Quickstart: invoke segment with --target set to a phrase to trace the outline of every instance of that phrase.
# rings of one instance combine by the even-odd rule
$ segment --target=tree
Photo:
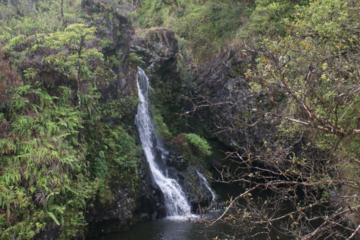
[[[360,156],[359,141],[359,89],[358,85],[360,56],[359,33],[359,2],[355,1],[324,0],[311,2],[309,6],[297,8],[297,13],[292,21],[286,18],[282,19],[287,29],[286,37],[267,37],[257,47],[258,56],[256,70],[250,70],[245,74],[255,100],[251,106],[243,106],[258,120],[251,124],[245,121],[238,124],[240,128],[250,128],[262,123],[279,123],[273,138],[264,139],[261,145],[249,142],[247,146],[240,146],[237,152],[228,153],[236,167],[218,169],[222,177],[217,180],[224,183],[239,184],[243,189],[243,193],[231,199],[227,209],[215,222],[221,219],[233,227],[236,239],[244,239],[265,237],[272,239],[290,237],[294,239],[354,239],[359,236],[360,226],[358,220],[360,180],[358,172]],[[195,107],[211,106],[213,103]]]
[[[77,82],[77,90],[78,104],[79,118],[81,118],[81,84],[83,80],[91,79],[93,74],[90,67],[86,64],[92,60],[103,61],[103,55],[95,48],[85,48],[85,43],[95,39],[94,34],[97,28],[89,28],[84,24],[74,24],[67,27],[64,32],[53,33],[43,39],[45,42],[44,47],[55,48],[53,49],[60,50],[65,47],[69,53],[65,53],[61,51],[57,54],[48,56],[45,60],[54,67],[61,69],[69,76],[73,73],[73,77]],[[79,143],[79,149],[81,146],[81,132],[79,128],[79,135],[78,139]]]
[[[339,3],[330,1],[322,3],[313,3],[310,8],[303,12],[295,25],[289,28],[290,33],[286,38],[274,41],[266,40],[263,44],[263,48],[260,52],[259,69],[252,83],[262,91],[268,94],[287,96],[277,102],[288,101],[288,106],[294,106],[294,109],[288,111],[289,117],[279,117],[295,123],[312,127],[342,138],[360,133],[356,120],[350,110],[356,112],[358,105],[358,90],[357,81],[359,74],[357,67],[359,60],[358,52],[359,50],[357,29],[359,25],[355,17],[351,16],[346,16],[347,14],[357,16],[356,11],[350,5],[357,5],[348,1]]]

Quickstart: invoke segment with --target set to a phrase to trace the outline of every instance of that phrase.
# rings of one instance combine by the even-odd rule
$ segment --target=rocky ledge
[[[135,36],[131,43],[131,51],[137,55],[142,58],[143,63],[139,65],[144,69],[147,68],[151,71],[148,71],[148,76],[152,84],[154,84],[154,81],[161,79],[162,81],[166,81],[170,75],[174,74],[176,69],[176,60],[178,53],[178,41],[173,31],[168,29],[162,28],[157,29],[143,30],[136,32]]]

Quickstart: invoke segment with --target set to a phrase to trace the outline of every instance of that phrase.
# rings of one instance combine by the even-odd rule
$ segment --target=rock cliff
[[[254,107],[255,100],[250,90],[251,88],[246,79],[239,76],[239,69],[246,69],[246,65],[255,65],[256,52],[249,56],[245,56],[232,51],[228,51],[198,67],[194,77],[196,87],[202,97],[201,101],[206,100],[207,107],[200,108],[191,116],[197,121],[201,122],[209,133],[217,135],[215,136],[226,145],[236,149],[239,149],[250,141],[254,143],[261,142],[260,139],[271,137],[276,132],[275,125],[277,124],[267,123],[263,121],[259,124],[252,125],[259,119],[250,113]],[[193,110],[192,106],[187,105],[187,110]],[[196,102],[201,105],[200,100]]]
[[[125,185],[120,182],[115,182],[111,188],[105,192],[107,196],[102,196],[101,195],[102,199],[97,199],[90,202],[85,210],[85,219],[88,224],[88,229],[87,236],[95,236],[112,232],[118,232],[127,230],[134,224],[133,217],[133,211],[135,208],[135,201],[136,197],[132,188],[127,184]]]
[[[142,58],[143,62],[140,66],[144,69],[149,68],[148,76],[152,85],[155,85],[155,81],[161,80],[162,81],[168,81],[172,77],[176,78],[176,60],[178,53],[178,41],[175,36],[175,33],[171,30],[163,28],[159,28],[157,29],[141,30],[136,33],[133,40],[131,44],[131,51]]]
[[[130,43],[135,33],[132,20],[129,13],[136,8],[136,6],[125,1],[122,6],[111,6],[108,10],[102,6],[105,4],[112,4],[111,0],[109,3],[105,0],[101,1],[88,0],[84,0],[82,4],[85,12],[89,15],[101,13],[101,15],[109,15],[113,17],[98,18],[92,23],[97,29],[97,37],[104,40],[108,44],[104,44],[101,51],[106,59],[114,55],[120,63],[111,67],[114,74],[114,81],[102,91],[102,99],[104,102],[108,98],[121,98],[137,92],[136,81],[136,67],[131,65],[131,59],[129,59],[130,51]]]
[[[114,80],[102,90],[101,101],[105,102],[126,97],[132,95],[136,97],[137,93],[136,75],[137,69],[130,56],[130,43],[135,33],[132,19],[129,14],[136,9],[136,3],[124,2],[120,5],[114,6],[112,1],[101,0],[103,1],[83,0],[82,6],[86,14],[91,15],[97,14],[105,17],[95,19],[91,24],[97,28],[97,37],[104,41],[101,51],[105,58],[115,58],[119,62],[110,66],[114,75]],[[136,190],[130,183],[125,183],[119,179],[115,179],[112,183],[109,189],[103,190],[103,194],[87,204],[85,211],[85,219],[88,224],[86,236],[94,236],[114,232],[124,231],[128,229],[136,222],[133,213],[135,211],[137,195]],[[132,122],[136,113],[136,107],[128,117],[130,122]]]

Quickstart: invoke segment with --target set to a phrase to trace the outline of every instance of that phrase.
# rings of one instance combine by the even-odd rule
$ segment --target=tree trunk
[[[202,209],[199,201],[198,199],[198,204],[200,217],[202,220]]]
[[[81,104],[80,87],[80,78],[79,69],[78,71],[78,77],[77,81],[78,87],[77,91],[78,99],[78,105],[79,117],[79,121],[81,121]],[[81,131],[79,127],[78,138],[78,142],[79,150],[80,152],[81,144]]]
[[[64,18],[63,5],[63,1],[65,0],[61,0],[61,14],[62,20]]]

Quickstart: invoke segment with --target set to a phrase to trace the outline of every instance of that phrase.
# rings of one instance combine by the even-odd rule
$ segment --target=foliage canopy
[[[112,82],[114,75],[109,68],[113,63],[113,59],[105,59],[100,50],[104,41],[96,36],[97,29],[86,24],[87,18],[80,8],[80,1],[64,1],[62,17],[60,13],[62,1],[45,1],[9,0],[0,2],[0,40],[1,44],[0,63],[0,239],[31,239],[52,223],[63,228],[59,239],[69,239],[83,235],[85,224],[83,210],[89,200],[94,199],[115,179],[121,179],[126,185],[136,182],[136,164],[139,158],[140,150],[134,139],[128,132],[128,127],[121,124],[120,119],[131,112],[138,102],[134,95],[120,100],[108,97],[107,102],[100,101],[102,88]]]

